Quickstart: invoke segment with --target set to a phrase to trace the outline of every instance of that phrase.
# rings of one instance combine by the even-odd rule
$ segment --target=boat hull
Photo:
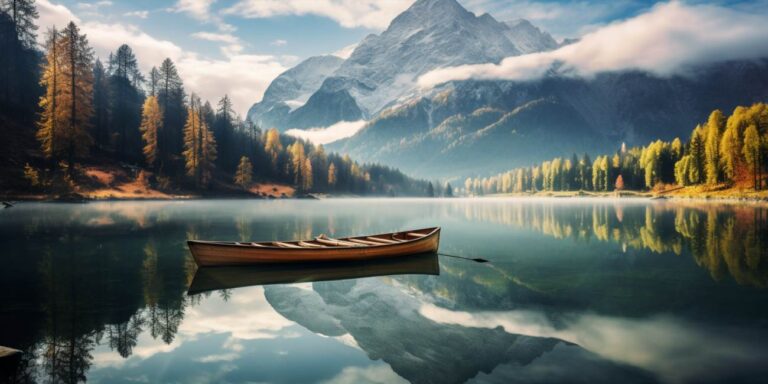
[[[440,228],[434,228],[427,236],[394,244],[388,244],[372,246],[314,248],[302,248],[258,247],[228,243],[189,240],[188,246],[198,266],[227,266],[257,264],[297,263],[371,260],[437,252],[439,245]]]

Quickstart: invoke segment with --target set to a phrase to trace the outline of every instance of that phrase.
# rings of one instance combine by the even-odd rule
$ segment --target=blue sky
[[[123,43],[133,46],[143,71],[159,64],[164,57],[171,57],[177,64],[188,88],[213,101],[225,93],[233,97],[238,112],[244,113],[253,102],[258,101],[271,80],[281,72],[310,56],[333,53],[358,42],[368,34],[381,32],[395,16],[412,4],[413,0],[132,0],[37,0],[41,15],[41,33],[53,24],[61,26],[71,19],[75,20],[89,36],[98,56],[105,57]],[[658,2],[635,0],[599,1],[591,0],[564,1],[548,0],[458,0],[463,6],[476,13],[489,12],[500,20],[526,18],[553,34],[558,39],[581,36],[611,23],[627,19],[649,11]],[[685,4],[707,3],[738,10],[758,10],[762,13],[768,6],[768,0],[721,0],[714,2],[685,1]]]

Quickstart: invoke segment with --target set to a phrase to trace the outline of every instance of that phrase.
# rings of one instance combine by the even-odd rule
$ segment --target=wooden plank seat
[[[362,240],[360,239],[350,238],[349,241],[354,242],[359,244],[368,245],[382,245],[382,243],[378,243],[373,241]]]
[[[276,241],[271,243],[274,244],[276,246],[284,248],[302,248],[302,247],[297,245],[281,242]]]
[[[411,237],[422,238],[427,236],[429,235],[418,233],[406,233],[406,235]]]
[[[353,242],[339,240],[337,239],[329,238],[323,235],[316,238],[315,239],[316,242],[323,244],[335,246],[346,246],[351,247],[362,246],[362,244],[358,244]]]
[[[299,241],[298,244],[299,245],[303,247],[312,248],[328,248],[324,245],[306,242],[304,241]]]
[[[389,239],[385,239],[377,237],[366,237],[366,240],[386,244],[396,244],[400,242],[398,241]]]

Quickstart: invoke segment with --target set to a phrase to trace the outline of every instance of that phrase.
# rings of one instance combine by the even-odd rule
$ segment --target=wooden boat
[[[268,264],[256,266],[202,267],[198,269],[188,290],[187,295],[193,295],[211,291],[261,285],[285,284],[352,279],[379,276],[402,275],[439,275],[439,261],[436,253],[414,255],[410,257],[381,259],[364,261],[287,264]]]
[[[233,242],[205,241],[189,240],[188,246],[198,266],[224,266],[269,263],[296,263],[365,260],[396,257],[424,253],[437,252],[439,243],[440,227],[434,227],[400,232],[342,238],[336,239],[321,235],[311,240],[299,241]]]

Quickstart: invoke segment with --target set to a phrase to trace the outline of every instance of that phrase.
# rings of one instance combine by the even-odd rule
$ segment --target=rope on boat
[[[472,261],[479,263],[486,263],[490,262],[489,260],[482,258],[472,258],[461,256],[448,254],[440,252],[436,254],[443,256],[457,258]]]

